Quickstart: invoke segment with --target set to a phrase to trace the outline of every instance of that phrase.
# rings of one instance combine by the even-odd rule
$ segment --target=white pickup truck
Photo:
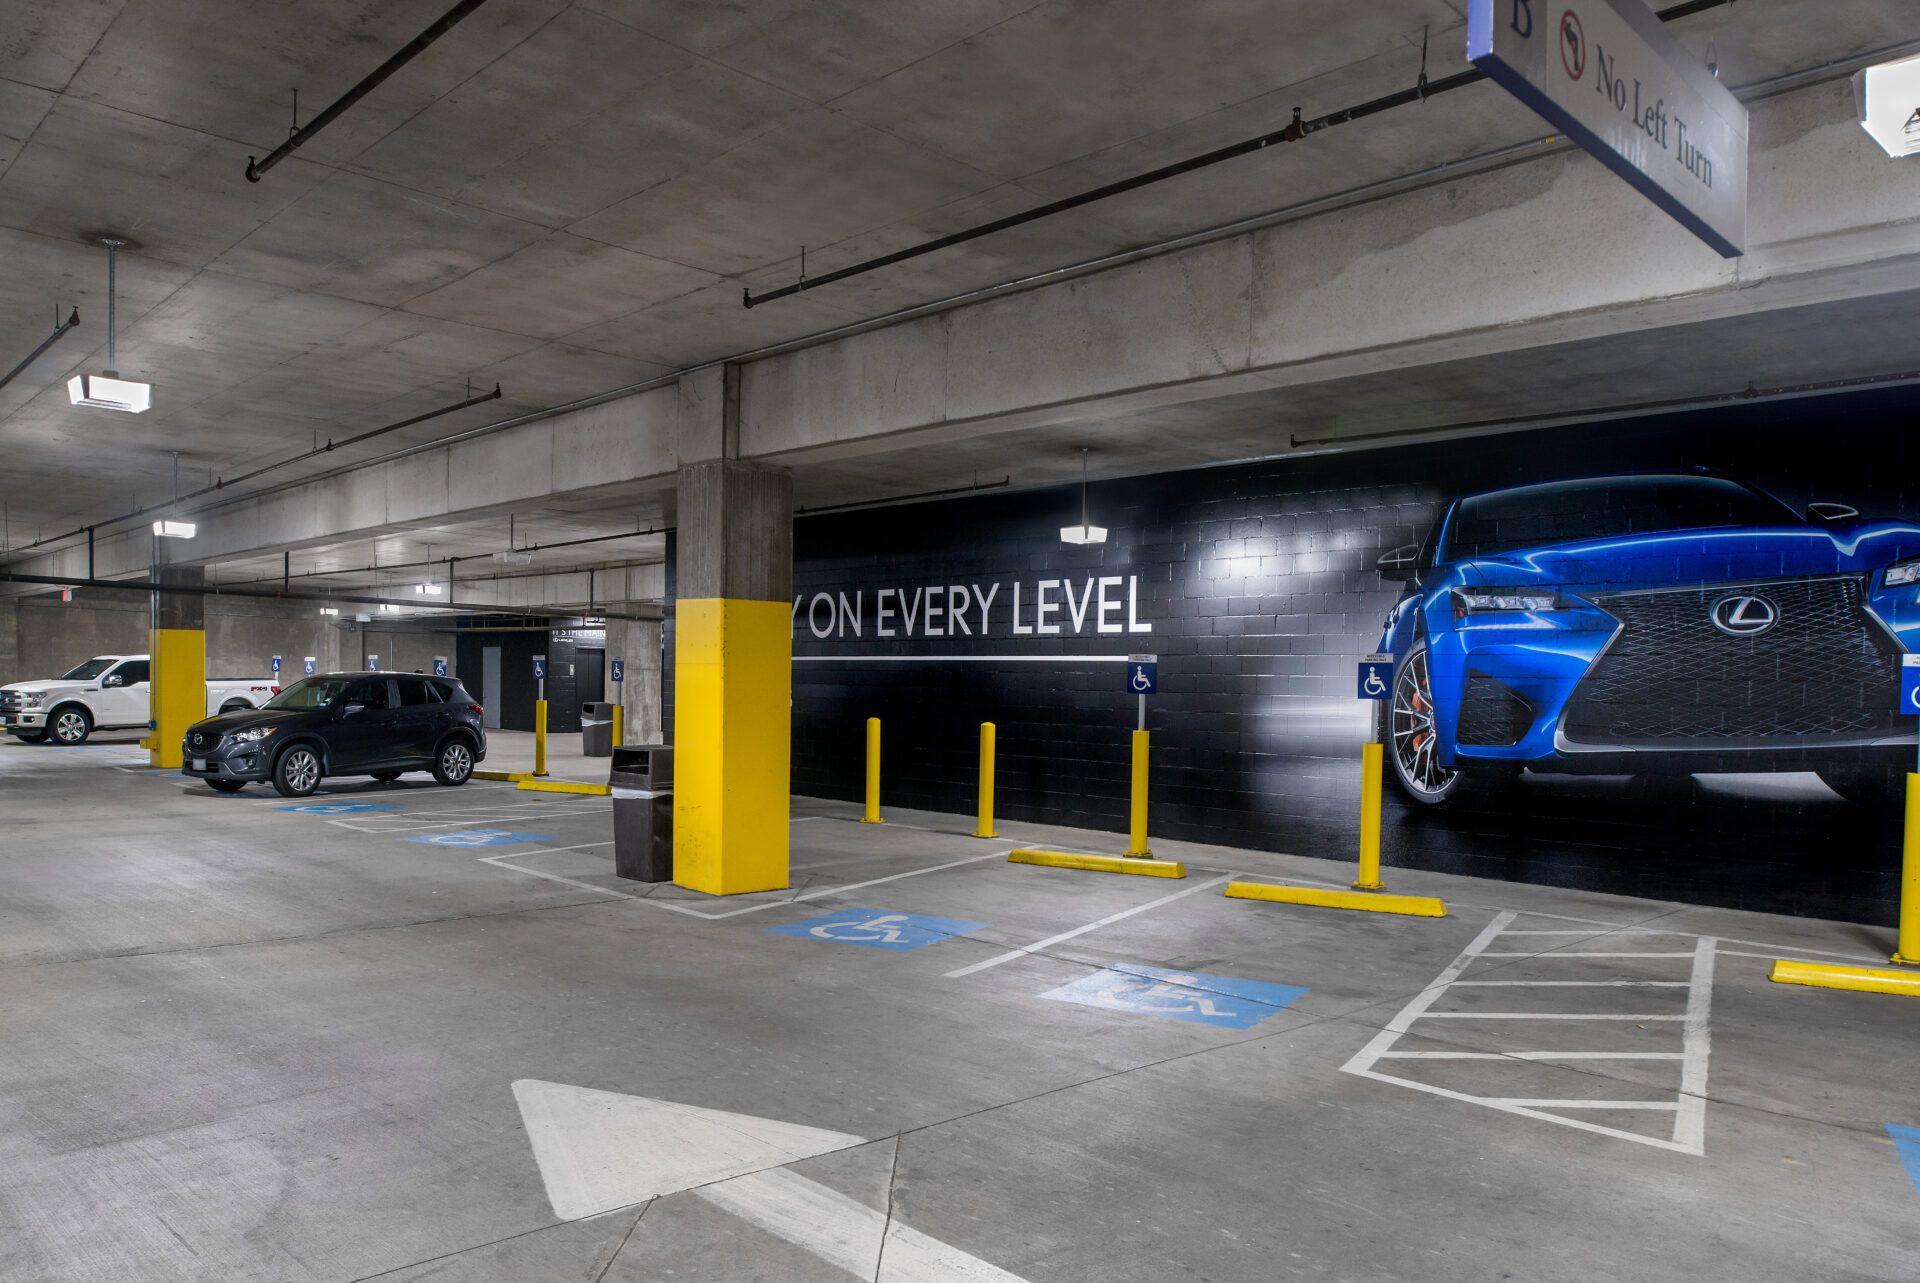
[[[150,722],[150,655],[110,655],[91,658],[59,678],[20,682],[0,687],[0,727],[29,744],[49,740],[67,746],[82,744],[94,730],[136,728],[146,730]],[[272,678],[207,680],[207,715],[261,706],[281,689]]]

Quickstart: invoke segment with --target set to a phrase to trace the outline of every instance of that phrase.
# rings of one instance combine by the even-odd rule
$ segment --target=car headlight
[[[1884,575],[1884,587],[1894,587],[1920,583],[1920,559],[1912,559],[1889,566]]]
[[[233,740],[237,743],[253,743],[263,740],[272,734],[276,728],[270,726],[266,727],[250,727],[237,732],[233,736]]]
[[[1492,611],[1536,612],[1561,609],[1563,604],[1557,592],[1551,589],[1509,587],[1457,588],[1452,591],[1455,612],[1463,614]]]

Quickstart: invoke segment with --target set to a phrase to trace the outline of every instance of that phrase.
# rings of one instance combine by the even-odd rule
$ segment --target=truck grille
[[[1782,747],[1798,741],[1852,741],[1896,734],[1894,707],[1899,683],[1898,650],[1862,608],[1862,582],[1856,577],[1835,577],[1592,596],[1591,601],[1621,622],[1620,632],[1574,693],[1561,727],[1567,740],[1576,744],[1681,747]],[[1752,636],[1732,636],[1715,626],[1712,612],[1728,597],[1750,594],[1773,604],[1774,625]]]
[[[23,707],[21,692],[0,690],[0,712],[17,711]]]

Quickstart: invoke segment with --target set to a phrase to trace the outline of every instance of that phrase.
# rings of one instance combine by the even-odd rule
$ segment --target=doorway
[[[576,687],[577,697],[581,705],[605,701],[605,660],[606,652],[604,648],[579,648],[576,653]]]
[[[498,645],[487,645],[482,650],[481,701],[484,708],[483,725],[490,730],[501,728],[502,670],[502,648]]]

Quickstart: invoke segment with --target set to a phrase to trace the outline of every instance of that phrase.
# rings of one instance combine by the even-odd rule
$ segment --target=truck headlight
[[[1920,582],[1920,559],[1911,559],[1892,565],[1886,570],[1883,583],[1885,587],[1912,585]]]
[[[45,695],[41,693],[26,693],[23,697],[23,706],[27,708],[39,708],[45,703]]]
[[[1562,609],[1562,601],[1554,589],[1511,587],[1493,587],[1489,588],[1453,589],[1453,602],[1456,613],[1461,614],[1494,611],[1535,612]]]
[[[268,737],[275,731],[276,727],[250,727],[237,732],[233,736],[233,740],[237,743],[256,743]]]

